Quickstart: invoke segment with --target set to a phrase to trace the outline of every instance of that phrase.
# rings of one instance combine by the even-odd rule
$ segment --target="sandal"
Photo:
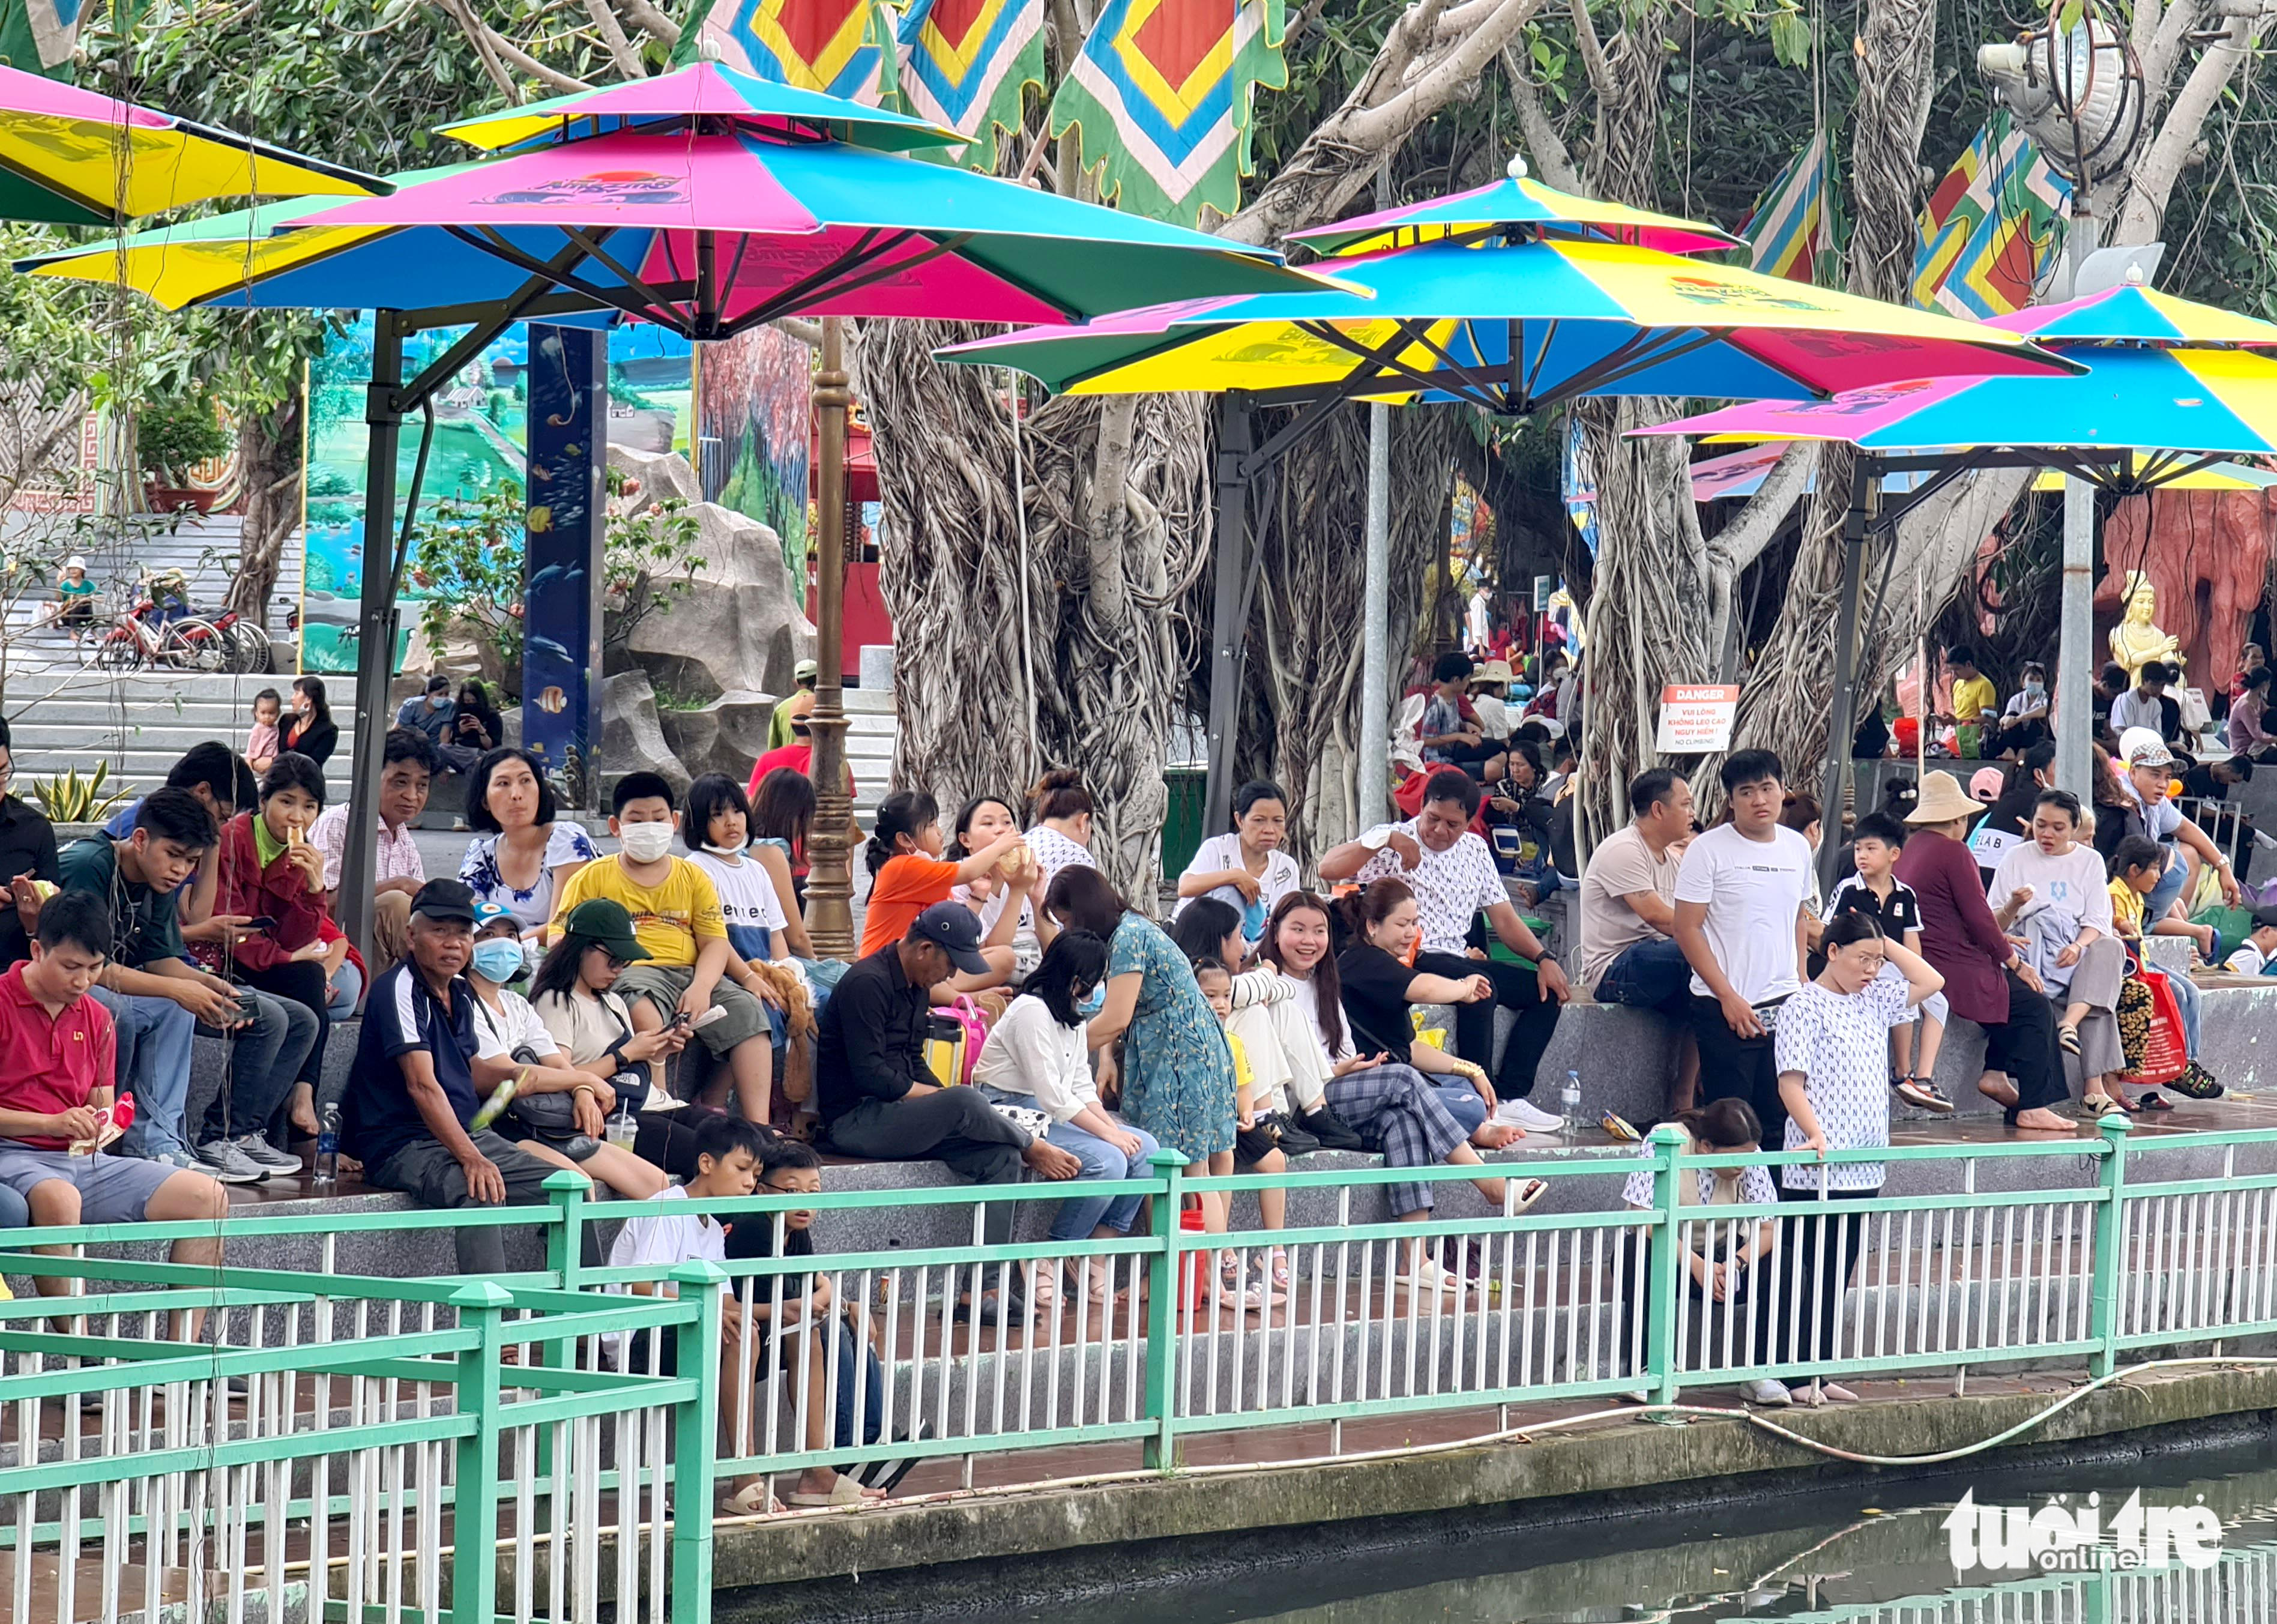
[[[2082,1055],[2083,1050],[2077,1025],[2068,1023],[2059,1023],[2056,1029],[2060,1048],[2066,1053],[2075,1056]]]
[[[1273,1288],[1285,1293],[1292,1281],[1284,1249],[1276,1246],[1269,1254],[1269,1280]]]
[[[826,1494],[795,1491],[787,1496],[788,1505],[803,1508],[853,1506],[866,1504],[870,1497],[866,1496],[861,1485],[849,1477],[842,1475],[837,1477],[831,1491]]]
[[[714,1514],[725,1516],[752,1516],[780,1512],[782,1508],[769,1491],[767,1483],[764,1479],[749,1484],[717,1504]]]
[[[2128,1108],[2120,1101],[2104,1094],[2084,1096],[2080,1102],[2080,1114],[2090,1119],[2097,1119],[2113,1111],[2126,1111]]]
[[[2174,1104],[2155,1089],[2144,1095],[2128,1109],[2136,1113],[2170,1112],[2174,1109]]]

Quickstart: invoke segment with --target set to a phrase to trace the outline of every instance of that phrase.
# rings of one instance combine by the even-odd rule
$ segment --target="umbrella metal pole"
[[[1215,580],[1211,641],[1212,655],[1203,833],[1205,838],[1230,827],[1231,777],[1238,724],[1243,644],[1245,640],[1244,590],[1249,548],[1247,516],[1253,436],[1250,401],[1241,392],[1230,392],[1221,398],[1217,445]]]
[[[810,868],[806,902],[806,923],[817,957],[851,959],[856,945],[850,907],[851,800],[847,789],[844,743],[847,723],[842,705],[842,668],[846,420],[850,397],[844,363],[842,320],[826,316],[822,321],[821,356],[811,398],[818,416],[819,451],[815,558],[818,583],[816,704],[808,719],[812,748],[809,772],[816,791],[816,812],[806,846]]]
[[[1840,604],[1837,626],[1836,660],[1822,806],[1822,834],[1818,856],[1822,893],[1831,892],[1836,881],[1836,863],[1839,852],[1845,778],[1848,771],[1855,728],[1857,663],[1863,554],[1879,507],[1880,477],[1876,459],[1862,454],[1854,459],[1851,495],[1844,526],[1844,553]]]
[[[1353,833],[1372,827],[1384,816],[1389,793],[1390,725],[1389,715],[1389,554],[1391,407],[1379,402],[1369,407],[1369,454],[1366,514],[1364,581],[1362,604],[1362,663],[1359,749],[1359,756]]]
[[[369,964],[374,962],[371,935],[375,900],[378,786],[383,766],[396,628],[394,583],[396,481],[403,411],[400,399],[405,332],[396,311],[375,311],[372,370],[367,397],[368,438],[350,808],[338,893],[343,932]]]
[[[2065,479],[2060,633],[2055,690],[2056,774],[2058,786],[2077,796],[2083,805],[2091,804],[2090,743],[2092,675],[2097,665],[2092,642],[2092,572],[2095,536],[2095,493],[2092,486],[2075,476]]]

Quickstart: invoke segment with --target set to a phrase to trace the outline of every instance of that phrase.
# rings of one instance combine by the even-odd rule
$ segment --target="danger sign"
[[[1662,754],[1700,754],[1724,750],[1730,744],[1740,690],[1738,684],[1667,685],[1663,689],[1655,747]]]

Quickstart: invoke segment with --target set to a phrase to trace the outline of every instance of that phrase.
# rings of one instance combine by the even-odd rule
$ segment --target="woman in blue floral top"
[[[494,902],[508,909],[520,923],[525,939],[539,938],[568,879],[598,854],[584,830],[573,821],[557,821],[553,797],[537,757],[524,750],[500,747],[482,756],[468,776],[464,819],[475,834],[461,864],[458,877],[476,893],[476,900]]]

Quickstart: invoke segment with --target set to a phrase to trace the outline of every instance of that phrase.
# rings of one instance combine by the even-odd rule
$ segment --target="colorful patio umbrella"
[[[1690,466],[1694,499],[1699,502],[1743,499],[1755,494],[1778,463],[1786,447],[1786,442],[1767,442],[1694,461]],[[2182,472],[2159,484],[2165,490],[2240,491],[2277,488],[2277,469],[2225,459]],[[1880,482],[1885,496],[1905,495],[1921,487],[1933,475],[1928,469],[1885,470]],[[2034,476],[2031,488],[2045,494],[2061,492],[2066,476],[2055,469],[2041,468]],[[1805,492],[1816,488],[1815,471],[1805,482]]]
[[[2083,369],[2075,375],[1911,380],[1848,392],[1823,401],[1740,404],[1638,431],[1689,436],[1711,443],[1812,440],[1847,444],[1885,458],[1947,461],[1953,468],[2022,461],[2120,490],[2162,485],[2204,471],[2217,457],[2277,455],[2277,325],[2137,286],[2125,286],[2066,304],[2030,309],[1988,324],[2034,338]]]
[[[0,66],[0,218],[65,225],[102,226],[217,198],[301,195],[360,196],[386,188],[374,178],[221,129],[186,120],[19,70]]]
[[[2044,373],[2068,367],[2018,334],[1727,266],[1705,264],[1649,248],[1595,241],[1521,240],[1501,246],[1463,246],[1449,241],[1333,263],[1337,278],[1353,287],[1156,305],[1074,327],[1036,329],[946,348],[942,360],[1016,367],[1059,393],[1099,394],[1158,391],[1247,392],[1262,402],[1345,398],[1465,400],[1499,414],[1520,415],[1580,395],[1656,395],[1793,400],[1928,375]]]
[[[1682,254],[1716,252],[1744,246],[1742,240],[1712,225],[1563,192],[1527,177],[1522,159],[1512,159],[1507,177],[1481,187],[1419,203],[1400,206],[1291,234],[1291,239],[1327,255],[1357,255],[1440,240],[1471,241],[1498,234],[1512,240],[1544,237],[1584,237]]]
[[[1287,269],[1276,254],[864,144],[940,141],[934,126],[699,64],[655,79],[457,126],[470,141],[511,144],[514,149],[464,165],[400,176],[390,194],[202,229],[27,263],[38,274],[126,282],[172,305],[407,309],[426,326],[453,313],[521,298],[537,309],[613,310],[700,339],[722,339],[783,314],[932,317],[1005,322],[1075,321],[1158,296],[1166,286],[1216,296],[1321,285],[1321,278]]]

